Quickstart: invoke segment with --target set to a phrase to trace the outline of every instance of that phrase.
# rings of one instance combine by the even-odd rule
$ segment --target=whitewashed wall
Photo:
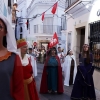
[[[3,14],[6,18],[7,16],[7,18],[11,24],[12,19],[11,18],[11,12],[9,15],[8,10],[8,0],[0,0],[0,14]]]
[[[88,39],[89,33],[89,23],[100,20],[100,16],[97,16],[97,12],[100,8],[100,0],[95,0],[92,6],[92,8],[90,12],[80,16],[74,19],[71,18],[67,20],[67,35],[68,33],[68,32],[72,32],[72,39],[71,44],[72,42],[71,48],[74,52],[75,56],[78,51],[75,51],[77,50],[77,46],[79,46],[80,40],[78,43],[79,37],[76,35],[78,35],[78,31],[76,31],[76,28],[79,28],[84,26],[85,28],[85,43],[89,43]],[[99,90],[100,90],[100,80],[98,80],[100,76],[100,72],[96,71],[94,71],[94,76],[93,74],[94,80],[95,88]],[[75,48],[76,46],[76,49]]]
[[[51,7],[54,3],[50,3],[52,4],[45,5],[37,4],[39,5],[36,4],[34,8],[33,6],[32,12],[27,15],[29,16],[26,16],[30,18],[38,14],[41,14],[46,10]],[[39,26],[43,25],[43,23],[41,19],[41,15],[40,17],[38,17],[30,21],[30,36],[37,35],[35,34],[34,33],[34,25],[41,25]],[[55,16],[58,15],[60,17],[61,17],[62,14],[64,14],[64,9],[59,7],[58,7],[55,15],[54,16],[53,21],[53,25],[56,25],[61,26],[61,18],[57,18],[59,17]],[[53,14],[51,12],[52,8],[50,9],[45,13],[45,17],[53,17]],[[43,34],[43,32],[41,32],[41,28],[40,27],[39,34],[40,32],[42,36]]]

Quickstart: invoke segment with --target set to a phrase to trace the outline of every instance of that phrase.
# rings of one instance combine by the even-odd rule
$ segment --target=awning
[[[65,13],[73,17],[74,18],[80,17],[79,16],[84,14],[90,12],[90,11],[92,7],[93,1],[95,0],[77,0],[77,2],[76,2],[72,5],[71,6],[66,8]]]

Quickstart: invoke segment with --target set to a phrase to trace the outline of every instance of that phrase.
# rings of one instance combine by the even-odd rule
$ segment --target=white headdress
[[[7,42],[7,50],[11,52],[17,53],[17,48],[15,36],[14,31],[12,28],[11,24],[9,22],[6,17],[0,14],[0,20],[1,18],[4,22],[7,28],[7,32],[6,36]]]

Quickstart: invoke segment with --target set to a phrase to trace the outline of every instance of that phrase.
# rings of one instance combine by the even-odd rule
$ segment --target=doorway
[[[85,35],[85,28],[83,28],[81,29],[80,38],[80,51],[82,51],[82,46],[84,45]]]
[[[77,36],[76,39],[77,37],[76,41],[77,45],[76,43],[76,52],[77,64],[79,60],[79,53],[82,52],[82,47],[85,41],[85,27],[81,27],[76,29]]]
[[[44,47],[45,49],[46,51],[47,49],[47,47],[49,42],[41,42],[41,48]]]

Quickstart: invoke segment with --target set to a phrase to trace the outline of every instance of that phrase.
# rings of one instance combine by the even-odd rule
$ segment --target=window
[[[11,8],[12,4],[11,6],[11,0],[8,0],[8,13],[11,14]]]
[[[66,0],[66,8],[70,7],[71,5],[78,1],[79,0]]]
[[[34,25],[34,33],[38,33],[38,25]]]
[[[12,8],[11,7],[11,0],[8,0],[8,7]]]
[[[3,12],[3,4],[4,4],[3,0],[0,0],[0,14],[4,13]]]
[[[67,49],[70,50],[71,48],[71,36],[72,32],[69,32],[68,35],[67,41],[68,39],[67,45]]]
[[[62,15],[61,20],[61,28],[62,30],[66,30],[67,27],[66,16]]]
[[[52,34],[53,32],[53,17],[45,17],[45,18],[43,22],[43,33]]]

